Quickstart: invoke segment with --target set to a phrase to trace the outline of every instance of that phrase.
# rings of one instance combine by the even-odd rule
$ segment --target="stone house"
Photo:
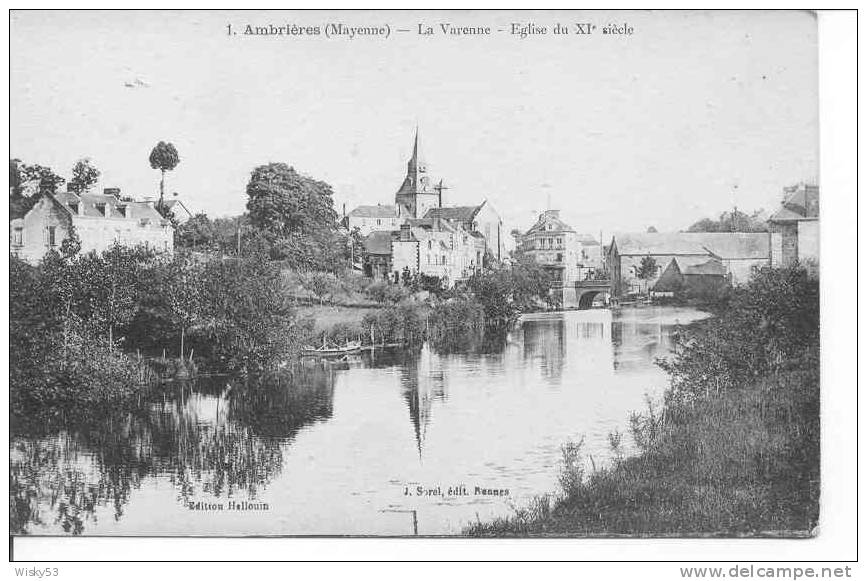
[[[506,255],[505,246],[506,242],[503,231],[503,222],[499,215],[488,201],[484,200],[481,204],[474,206],[457,206],[432,208],[427,211],[424,218],[439,218],[455,224],[459,224],[465,231],[478,233],[483,237],[486,243],[486,250],[498,261],[502,261]]]
[[[445,188],[441,182],[433,184],[426,164],[421,155],[418,131],[416,131],[412,154],[407,164],[407,173],[395,195],[394,204],[361,205],[352,210],[343,218],[343,225],[350,233],[357,227],[365,237],[377,232],[392,232],[390,266],[392,274],[408,266],[411,271],[447,278],[453,282],[464,277],[483,264],[487,253],[500,261],[506,256],[502,220],[487,200],[476,206],[443,207],[442,192]],[[377,237],[373,245],[381,251],[385,237]],[[367,259],[368,264],[384,264],[384,258]],[[408,224],[409,231],[403,231]]]
[[[87,193],[79,195],[68,191],[54,194],[43,194],[30,211],[23,216],[10,222],[10,246],[12,254],[32,263],[36,263],[50,250],[59,250],[63,242],[74,232],[80,241],[82,254],[91,251],[102,252],[114,244],[133,246],[145,245],[160,251],[173,252],[174,230],[170,222],[162,217],[155,209],[153,202],[129,201],[122,199],[118,188],[107,188],[101,193]]]
[[[729,281],[733,284],[742,284],[748,281],[750,276],[755,269],[768,264],[768,235],[764,233],[705,233],[701,232],[643,233],[615,233],[610,244],[606,248],[606,269],[610,275],[613,295],[618,297],[641,292],[649,288],[653,288],[666,266],[675,258],[680,268],[685,272],[689,267],[699,265],[713,259],[724,268]],[[656,262],[656,273],[646,280],[638,279],[638,272],[645,257],[650,257]]]
[[[384,231],[394,231],[398,229],[405,219],[411,217],[409,210],[401,205],[363,205],[357,207],[347,214],[343,222],[349,233],[357,227],[363,236],[368,236],[371,232]]]
[[[400,231],[391,234],[391,272],[392,280],[398,280],[405,267],[413,274],[419,273],[440,278],[449,286],[472,275],[481,264],[484,256],[485,244],[484,238],[475,233],[468,232],[461,227],[440,219],[410,219],[401,225]]]
[[[564,306],[574,306],[578,304],[578,298],[576,284],[580,281],[593,276],[602,269],[601,246],[592,236],[578,233],[560,218],[559,210],[550,209],[543,212],[532,227],[520,236],[518,240],[520,251],[523,255],[529,257],[548,272],[552,280],[552,292],[557,300]]]
[[[779,209],[768,219],[770,252],[770,266],[784,266],[799,262],[814,267],[818,267],[819,261],[819,186],[801,183],[795,186],[784,188],[784,200]]]
[[[682,270],[681,269],[677,258],[672,258],[650,290],[654,296],[673,296],[682,291],[689,291],[701,293],[716,291],[730,283],[729,274],[725,266],[718,260],[712,258],[702,263],[689,266]]]

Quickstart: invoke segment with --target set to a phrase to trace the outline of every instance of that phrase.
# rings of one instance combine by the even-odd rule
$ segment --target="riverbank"
[[[623,458],[620,434],[611,434],[612,460],[609,466],[586,473],[580,454],[580,444],[564,444],[560,476],[561,489],[556,497],[543,497],[508,518],[471,524],[463,531],[470,536],[572,536],[635,535],[811,536],[819,516],[819,387],[818,282],[801,269],[761,270],[746,288],[737,290],[717,315],[683,329],[676,353],[662,364],[672,378],[662,409],[649,409],[630,418],[631,434],[639,454]]]
[[[16,413],[55,407],[117,403],[135,396],[144,388],[167,378],[190,378],[196,371],[244,375],[264,373],[299,360],[304,346],[361,340],[364,344],[418,346],[430,338],[439,349],[463,350],[478,344],[485,329],[506,329],[521,311],[538,303],[548,292],[547,280],[535,265],[500,266],[477,273],[460,284],[450,287],[408,274],[398,283],[371,280],[353,272],[292,271],[262,252],[230,258],[192,253],[160,254],[149,248],[114,246],[101,254],[51,253],[36,266],[12,258],[10,272],[10,306],[11,400]]]

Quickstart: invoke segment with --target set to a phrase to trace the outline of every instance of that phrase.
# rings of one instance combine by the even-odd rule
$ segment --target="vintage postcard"
[[[9,335],[10,527],[12,536],[225,537],[813,537],[820,521],[819,358],[820,207],[817,16],[809,11],[16,11],[10,13]]]

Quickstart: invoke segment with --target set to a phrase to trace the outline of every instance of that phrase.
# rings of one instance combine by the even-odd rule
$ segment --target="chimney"
[[[116,187],[113,187],[109,188],[104,188],[103,193],[106,195],[111,195],[117,198],[120,198],[121,190],[121,189]]]
[[[346,218],[346,204],[344,203],[343,202],[342,209],[343,218]]]
[[[409,223],[403,223],[400,228],[400,241],[407,242],[411,240],[411,228]]]

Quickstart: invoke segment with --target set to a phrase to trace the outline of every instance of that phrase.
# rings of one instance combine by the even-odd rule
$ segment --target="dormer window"
[[[129,217],[129,206],[125,204],[124,205],[120,205],[116,206],[117,209],[120,213],[122,217],[127,218]]]
[[[101,215],[105,216],[106,214],[106,204],[104,203],[96,203],[95,206],[97,210]]]

